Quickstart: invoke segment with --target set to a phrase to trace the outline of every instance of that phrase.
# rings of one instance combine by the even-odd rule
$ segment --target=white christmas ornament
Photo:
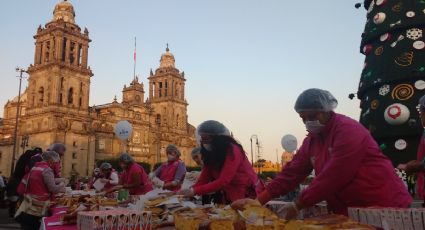
[[[379,90],[379,95],[383,96],[387,95],[390,91],[390,85],[384,85],[380,87]]]
[[[406,31],[406,34],[407,38],[414,40],[416,40],[422,37],[422,30],[417,28],[411,28]]]
[[[391,125],[399,125],[404,124],[408,120],[410,116],[410,112],[408,108],[404,105],[399,103],[395,103],[387,107],[384,112],[384,117],[385,121]]]

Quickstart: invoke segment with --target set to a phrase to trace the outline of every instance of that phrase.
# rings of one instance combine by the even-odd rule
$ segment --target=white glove
[[[157,177],[153,177],[155,178],[151,179],[152,182],[155,187],[159,188],[163,188],[163,187],[165,183],[165,182],[161,180]]]
[[[178,195],[183,195],[185,197],[193,197],[195,195],[194,192],[193,188],[188,188],[190,189],[184,189],[177,192]]]
[[[281,217],[283,216],[286,220],[296,219],[299,213],[299,211],[295,203],[293,202],[291,202],[284,205],[277,210],[277,214]]]
[[[200,174],[200,172],[194,172],[196,171],[188,173],[187,174],[186,178],[191,181],[196,181],[198,178]]]
[[[150,180],[151,180],[155,177],[156,177],[155,173],[154,172],[150,172],[152,173],[148,173],[150,174],[148,175]]]

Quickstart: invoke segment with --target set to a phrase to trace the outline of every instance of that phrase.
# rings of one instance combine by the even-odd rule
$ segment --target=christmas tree
[[[420,137],[424,130],[420,121],[417,107],[419,98],[425,94],[425,40],[423,36],[423,30],[425,26],[425,0],[367,0],[363,2],[367,12],[367,19],[362,38],[360,50],[365,56],[365,61],[359,84],[357,96],[361,101],[361,112],[360,121],[371,133],[384,153],[392,159],[394,166],[416,158],[416,153]]]

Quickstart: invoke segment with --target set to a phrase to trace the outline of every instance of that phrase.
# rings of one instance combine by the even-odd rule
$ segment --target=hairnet
[[[338,103],[337,99],[328,91],[315,88],[311,88],[313,89],[308,89],[303,92],[299,95],[297,99],[294,107],[295,111],[299,113],[305,111],[319,111],[326,112],[333,111],[337,107]]]
[[[425,95],[423,96],[419,99],[419,107],[421,108],[425,108]]]
[[[134,161],[134,159],[129,155],[131,154],[126,153],[122,153],[119,158],[119,161],[129,164],[127,163],[133,163]]]
[[[112,165],[109,163],[105,162],[101,164],[100,167],[101,170],[105,170],[112,169]]]
[[[191,153],[192,158],[193,157],[198,154],[201,154],[200,150],[201,152],[201,147],[197,147],[193,149]]]
[[[52,144],[51,146],[49,146],[48,150],[54,151],[58,153],[61,153],[66,151],[66,148],[64,144],[60,143],[56,143]]]
[[[215,135],[221,135],[230,136],[230,132],[229,131],[223,124],[217,121],[213,120],[208,120],[203,122],[197,127],[195,135],[196,135],[196,139],[199,144],[200,140],[200,134]]]
[[[181,156],[181,152],[179,150],[176,145],[172,144],[169,144],[166,149],[166,152],[173,151],[178,155],[176,156]]]
[[[44,161],[53,160],[55,162],[59,162],[60,160],[59,154],[57,152],[53,151],[46,151],[41,154],[41,156]]]

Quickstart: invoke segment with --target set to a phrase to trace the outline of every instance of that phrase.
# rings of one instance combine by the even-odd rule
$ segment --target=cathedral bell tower
[[[28,69],[29,76],[28,95],[28,103],[29,113],[34,109],[44,108],[54,106],[78,110],[88,110],[89,102],[89,98],[90,78],[93,74],[88,65],[88,51],[90,39],[88,30],[85,28],[83,33],[80,27],[75,22],[75,14],[73,6],[66,0],[56,5],[53,14],[53,19],[44,26],[46,27],[39,26],[34,37],[35,41],[35,48],[34,63]]]
[[[152,105],[156,114],[156,120],[160,121],[161,125],[178,130],[186,130],[187,120],[187,107],[188,105],[185,98],[185,80],[184,72],[180,72],[175,66],[175,60],[174,56],[170,51],[167,44],[166,52],[161,56],[159,68],[155,70],[155,74],[151,71],[149,79],[149,101]]]

